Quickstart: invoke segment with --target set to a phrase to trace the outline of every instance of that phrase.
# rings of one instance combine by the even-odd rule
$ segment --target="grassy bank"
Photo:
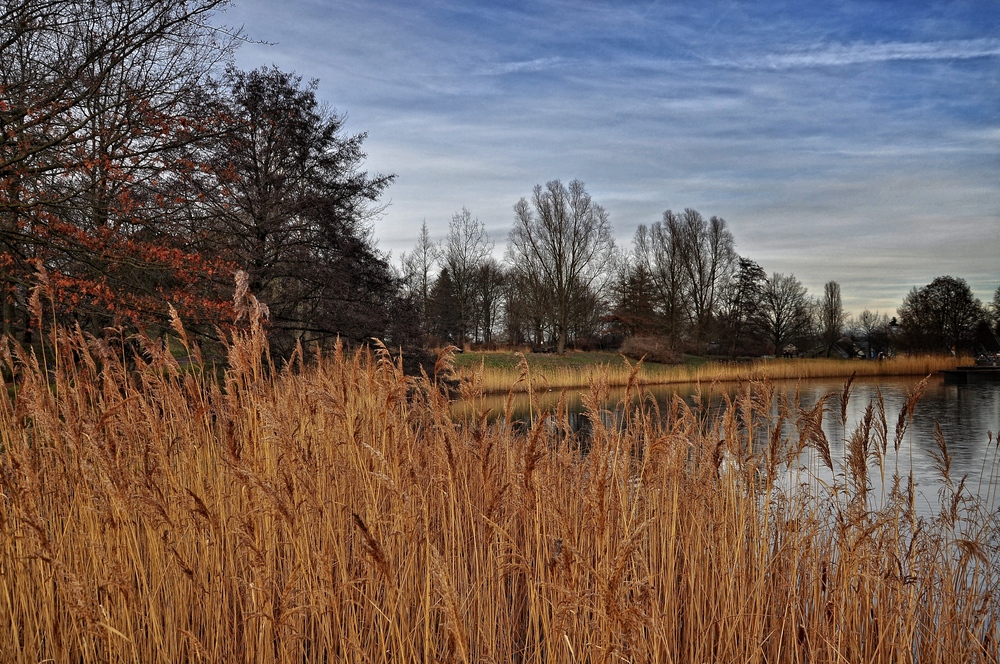
[[[597,416],[605,385],[588,398],[595,428],[587,456],[559,417],[537,420],[529,431],[452,421],[449,400],[433,385],[405,377],[386,356],[332,354],[278,373],[261,362],[262,339],[252,335],[234,340],[224,386],[180,369],[166,352],[130,375],[104,345],[66,335],[59,361],[38,362],[15,349],[1,357],[17,398],[0,400],[0,654],[8,662],[787,662],[996,662],[1000,651],[997,515],[953,482],[934,521],[917,519],[904,472],[889,495],[867,491],[868,473],[894,473],[894,436],[905,435],[906,419],[888,423],[875,407],[869,426],[849,438],[849,462],[832,485],[820,484],[798,469],[791,483],[780,480],[808,446],[834,466],[819,420],[823,409],[795,413],[764,383],[746,383],[716,432],[678,400],[667,413],[631,409],[617,423]],[[797,430],[785,439],[772,418],[772,410]],[[941,440],[941,472],[947,473],[948,448]],[[843,411],[840,402],[827,404],[828,417]]]
[[[505,393],[509,390],[586,388],[597,375],[605,376],[611,386],[624,386],[632,379],[643,385],[699,382],[704,383],[771,379],[846,378],[854,374],[858,376],[893,376],[914,375],[923,376],[964,363],[971,363],[971,359],[937,355],[915,356],[900,356],[880,361],[828,359],[765,359],[739,363],[721,363],[687,355],[684,365],[643,364],[633,379],[633,370],[636,362],[611,352],[569,352],[565,355],[498,352],[466,352],[455,357],[455,365],[459,378],[481,386],[488,393]]]

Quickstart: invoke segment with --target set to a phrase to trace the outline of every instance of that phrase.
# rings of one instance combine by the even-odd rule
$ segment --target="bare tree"
[[[516,263],[508,245],[508,267],[504,286],[503,305],[507,342],[513,344],[529,343],[538,346],[548,345],[554,328],[554,311],[552,291],[545,284],[542,270],[533,266],[530,258],[523,258]]]
[[[855,336],[864,340],[867,347],[867,356],[872,357],[877,349],[886,352],[887,332],[890,321],[888,315],[878,312],[865,309],[851,325],[854,331]]]
[[[492,344],[494,339],[494,332],[498,323],[503,300],[504,287],[507,276],[501,264],[495,259],[491,257],[486,259],[479,267],[476,272],[474,282],[474,320],[476,321],[475,332],[477,339],[487,344]]]
[[[845,318],[843,309],[839,284],[834,281],[828,281],[824,287],[824,295],[820,305],[820,318],[822,338],[826,346],[826,354],[828,358],[833,347],[842,336]]]
[[[515,270],[537,271],[541,281],[551,293],[555,312],[555,329],[558,353],[564,353],[576,296],[580,290],[595,290],[600,286],[603,275],[601,268],[609,259],[614,246],[607,211],[591,199],[582,182],[575,180],[566,187],[558,179],[534,188],[531,202],[523,198],[514,206],[515,223],[509,237],[509,251]]]
[[[166,311],[164,296],[177,302],[192,295],[196,287],[177,276],[182,272],[159,260],[166,248],[184,255],[185,268],[199,263],[191,239],[180,235],[178,207],[193,202],[170,191],[179,174],[193,165],[180,163],[177,152],[215,132],[208,84],[215,68],[229,58],[235,38],[212,27],[214,16],[226,0],[105,0],[90,3],[73,0],[14,0],[0,3],[0,253],[5,266],[0,282],[4,295],[4,323],[9,326],[17,308],[25,311],[24,295],[38,259],[60,278],[62,301],[77,299],[73,316],[94,315],[99,324],[131,308],[149,324],[149,307]],[[83,297],[95,282],[101,282],[103,298]],[[195,311],[185,311],[188,323]]]
[[[806,295],[806,289],[794,276],[775,273],[766,283],[763,290],[761,319],[762,327],[773,347],[775,355],[780,355],[783,347],[792,340],[809,332],[812,324],[812,313],[810,303]]]
[[[633,243],[633,252],[638,263],[644,266],[652,281],[656,294],[655,307],[660,314],[666,334],[673,348],[683,332],[682,321],[684,316],[688,278],[684,268],[682,246],[680,240],[680,219],[669,210],[664,212],[662,221],[653,223],[648,229],[643,225],[638,226]]]
[[[477,327],[474,319],[476,282],[479,270],[492,253],[494,244],[489,238],[484,225],[478,218],[474,218],[468,208],[463,207],[461,211],[454,214],[449,225],[449,233],[442,250],[442,263],[449,271],[459,308],[459,320],[458,339],[460,343],[467,339],[469,331]]]
[[[424,219],[413,250],[409,254],[401,253],[401,263],[404,285],[408,290],[410,295],[418,300],[421,317],[427,317],[427,305],[433,280],[434,266],[438,259],[440,252],[436,244],[431,241],[426,222]]]
[[[703,342],[711,331],[724,289],[728,287],[736,265],[733,237],[724,220],[714,216],[707,220],[696,210],[688,208],[680,215],[668,210],[663,213],[662,221],[654,223],[648,230],[640,225],[634,240],[635,253],[653,279],[658,295],[658,308],[661,312],[666,334],[674,345],[687,331],[695,342]]]
[[[682,263],[687,276],[688,296],[692,326],[695,341],[702,342],[709,332],[716,309],[718,295],[731,276],[736,257],[733,237],[724,219],[714,216],[707,221],[695,210],[687,208],[681,216],[679,230]]]
[[[187,114],[213,67],[229,56],[234,39],[211,27],[211,18],[227,0],[198,0],[180,3],[170,0],[109,0],[87,3],[74,0],[16,0],[0,5],[0,88],[3,94],[0,119],[0,177],[38,178],[53,173],[91,172],[96,150],[114,144],[142,147],[132,149],[114,166],[131,170],[133,157],[144,164],[164,147],[192,137],[190,133],[173,131],[183,118],[185,126],[195,119]],[[46,189],[26,189],[18,200],[2,200],[0,207],[64,202],[74,193],[62,188],[58,194]],[[155,120],[160,131],[149,130]]]

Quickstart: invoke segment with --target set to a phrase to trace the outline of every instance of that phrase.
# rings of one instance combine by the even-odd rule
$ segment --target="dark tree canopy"
[[[624,336],[649,336],[659,334],[661,326],[661,321],[656,309],[657,297],[657,290],[651,274],[643,262],[637,261],[624,264],[614,285],[614,301],[609,320],[617,331]]]
[[[273,69],[221,71],[239,38],[212,27],[214,13],[226,0],[98,0],[18,0],[0,5],[0,307],[4,331],[33,330],[28,304],[31,286],[43,277],[57,313],[94,331],[113,324],[168,324],[171,305],[189,325],[204,322],[203,331],[231,319],[232,275],[238,267],[250,273],[250,288],[269,306],[278,346],[339,335],[354,340],[398,336],[403,327],[390,325],[389,311],[398,301],[398,282],[370,235],[370,224],[383,208],[378,199],[394,177],[364,172],[363,134],[345,134],[343,118],[318,103],[315,82],[304,86],[299,77]]]
[[[218,145],[214,166],[219,181],[205,191],[216,207],[215,232],[226,256],[250,272],[250,288],[270,309],[277,340],[321,340],[337,336],[358,341],[387,334],[389,311],[399,287],[385,257],[377,250],[370,236],[370,223],[381,211],[380,197],[394,177],[362,171],[364,134],[344,134],[344,118],[322,107],[315,96],[316,81],[304,86],[300,77],[271,67],[248,72],[228,70],[230,131]]]
[[[767,276],[763,269],[754,261],[744,257],[738,257],[736,270],[723,290],[719,317],[721,325],[722,337],[731,356],[741,353],[754,352],[757,348],[756,339],[762,327],[763,301],[764,288],[767,283]]]
[[[989,307],[989,311],[992,324],[992,331],[996,334],[1000,335],[1000,286],[998,286],[994,293],[992,301]]]
[[[913,288],[905,298],[898,312],[905,342],[911,349],[942,352],[957,351],[972,351],[977,327],[986,317],[981,303],[973,294],[965,279],[943,276],[934,279],[931,283],[921,288]]]
[[[438,343],[447,344],[454,344],[461,343],[459,337],[462,327],[461,315],[459,301],[454,283],[446,266],[440,272],[430,292],[427,312],[428,328],[430,333]]]

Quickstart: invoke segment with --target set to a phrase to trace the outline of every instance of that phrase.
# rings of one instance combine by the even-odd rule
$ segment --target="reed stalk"
[[[809,415],[798,412],[758,375],[741,383],[717,427],[679,399],[663,409],[643,394],[643,372],[632,366],[624,403],[640,404],[614,415],[602,406],[612,373],[594,375],[587,403],[593,433],[585,440],[572,432],[559,408],[525,423],[454,418],[447,390],[432,377],[408,378],[384,348],[297,358],[280,370],[270,363],[259,328],[234,336],[229,345],[230,368],[221,384],[193,358],[184,371],[162,345],[148,339],[133,371],[106,341],[60,330],[49,369],[8,338],[0,349],[8,397],[0,402],[0,659],[11,662],[843,662],[996,662],[1000,651],[997,512],[957,486],[943,499],[940,519],[916,517],[905,471],[896,472],[885,419],[859,437],[849,469],[853,480],[832,488],[794,471],[802,454],[825,445]],[[861,491],[860,467],[878,463],[890,474],[891,491],[881,498]],[[466,384],[467,398],[482,397],[482,390]],[[938,453],[946,468],[946,441]]]

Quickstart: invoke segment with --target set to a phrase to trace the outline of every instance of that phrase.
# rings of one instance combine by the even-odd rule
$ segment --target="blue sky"
[[[828,279],[840,282],[846,309],[855,314],[868,307],[893,315],[907,292],[945,274],[965,278],[980,298],[989,301],[1000,282],[1000,0],[957,2],[738,2],[689,2],[536,0],[532,2],[361,0],[236,0],[220,20],[267,44],[245,44],[237,53],[237,65],[246,69],[273,64],[319,82],[319,96],[347,119],[349,133],[366,132],[367,170],[398,175],[385,200],[390,204],[373,229],[380,247],[396,256],[412,247],[423,219],[436,239],[444,237],[451,216],[465,206],[485,224],[500,253],[513,222],[513,205],[536,185],[554,179],[584,181],[594,199],[608,209],[619,245],[628,246],[638,224],[659,221],[664,210],[691,208],[727,219],[740,254],[756,260],[767,272],[793,273],[818,297]]]

